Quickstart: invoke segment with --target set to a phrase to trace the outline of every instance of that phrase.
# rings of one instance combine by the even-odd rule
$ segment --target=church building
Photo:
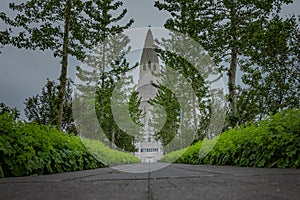
[[[163,148],[161,142],[154,140],[154,129],[150,125],[152,117],[150,104],[147,102],[151,99],[155,98],[157,90],[154,86],[151,85],[152,82],[156,83],[158,81],[158,77],[153,74],[160,72],[160,68],[159,61],[157,54],[155,51],[153,35],[151,30],[149,27],[146,37],[142,54],[140,62],[139,71],[139,77],[137,89],[141,98],[141,102],[140,107],[145,115],[141,120],[143,124],[143,138],[136,142],[135,145],[136,149],[135,156],[139,158],[142,163],[146,163],[151,162],[151,163],[156,162],[163,156]]]

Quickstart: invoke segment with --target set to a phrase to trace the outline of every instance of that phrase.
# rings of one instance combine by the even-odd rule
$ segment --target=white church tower
[[[151,85],[152,82],[156,83],[158,81],[158,77],[154,76],[154,74],[159,72],[160,70],[159,60],[155,49],[153,35],[151,30],[149,27],[146,37],[142,54],[140,62],[139,71],[139,77],[137,89],[141,98],[140,110],[141,108],[145,114],[145,117],[140,121],[144,124],[143,131],[143,138],[135,144],[137,151],[135,154],[135,156],[141,159],[141,163],[156,162],[163,156],[163,149],[161,144],[159,141],[155,141],[153,129],[150,125],[152,117],[150,106],[151,105],[147,102],[151,99],[155,98],[157,90],[154,86]]]

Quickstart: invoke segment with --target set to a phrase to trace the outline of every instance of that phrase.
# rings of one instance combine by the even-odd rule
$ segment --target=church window
[[[151,61],[149,59],[148,63],[148,67],[150,71],[151,69]]]
[[[144,63],[143,67],[143,71],[146,71],[146,65]]]
[[[156,65],[154,63],[153,67],[153,71],[156,71]]]

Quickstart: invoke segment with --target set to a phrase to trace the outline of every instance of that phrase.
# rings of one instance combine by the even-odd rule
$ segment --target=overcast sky
[[[24,107],[23,103],[26,98],[33,96],[41,92],[41,88],[45,85],[46,79],[57,80],[60,73],[60,66],[59,59],[53,57],[51,52],[47,51],[43,52],[39,51],[22,50],[7,46],[0,50],[3,52],[0,55],[0,101],[12,107],[16,107],[23,112]],[[123,7],[128,9],[128,13],[125,20],[132,18],[134,18],[135,22],[131,28],[141,28],[150,25],[153,27],[163,27],[164,23],[169,16],[166,12],[162,12],[154,7],[154,0],[126,0]],[[295,4],[284,7],[283,15],[285,15],[293,13],[298,15],[300,10],[300,0],[295,0]],[[74,67],[78,64],[71,58],[68,75],[72,78],[75,79],[75,72]],[[0,11],[8,12],[8,3],[13,0],[0,0]],[[22,0],[14,0],[14,2],[22,2]],[[1,27],[4,24],[0,24]]]

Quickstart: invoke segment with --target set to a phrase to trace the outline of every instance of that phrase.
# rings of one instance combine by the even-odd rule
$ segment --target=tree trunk
[[[57,121],[57,128],[58,130],[62,130],[63,106],[64,104],[65,91],[67,78],[68,54],[69,38],[70,21],[71,9],[71,6],[72,0],[67,0],[66,4],[65,19],[64,30],[63,43],[62,62],[60,78],[59,77],[60,83],[58,101]]]
[[[228,76],[229,82],[228,81],[229,95],[229,99],[231,111],[231,120],[230,122],[231,126],[235,126],[237,122],[237,107],[236,86],[236,73],[238,58],[238,48],[237,44],[238,40],[236,29],[237,30],[236,6],[236,0],[232,0],[232,5],[230,13],[231,17],[231,32],[232,38],[231,57],[230,68],[228,72]]]
[[[229,81],[228,85],[229,89],[229,99],[231,107],[231,115],[233,119],[231,126],[232,125],[236,125],[237,110],[236,89],[236,77],[237,59],[237,50],[236,48],[232,48],[231,59],[230,67],[228,75],[229,77]]]
[[[101,72],[101,119],[103,118],[104,114],[104,107],[105,105],[104,106],[105,90],[105,76],[104,76],[106,65],[105,67],[106,63],[106,58],[105,60],[106,50],[105,35],[103,37],[102,57],[102,61]]]
[[[193,139],[196,139],[197,135],[197,129],[198,125],[197,122],[197,118],[196,103],[196,95],[193,95],[193,112],[194,124],[194,128]]]

